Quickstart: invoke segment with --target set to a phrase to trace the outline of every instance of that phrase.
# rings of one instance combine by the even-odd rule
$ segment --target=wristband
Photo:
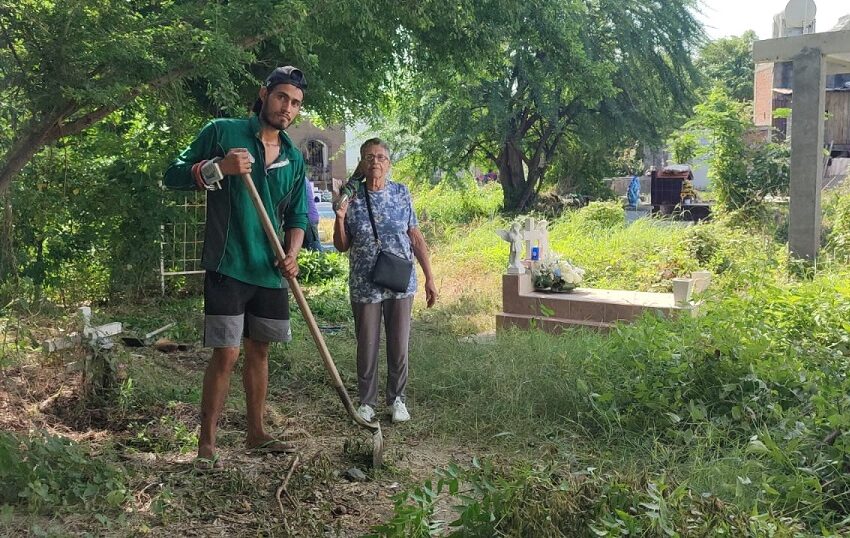
[[[199,190],[206,190],[206,186],[200,174],[200,167],[207,161],[202,160],[192,166],[191,175],[196,185]]]
[[[220,182],[224,179],[224,177],[218,163],[222,159],[218,158],[201,162],[199,169],[199,174],[204,186],[207,190],[216,190],[221,188]]]

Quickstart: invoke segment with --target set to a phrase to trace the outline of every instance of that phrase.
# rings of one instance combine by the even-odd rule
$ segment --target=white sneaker
[[[367,422],[372,422],[375,416],[375,412],[373,408],[366,404],[362,404],[357,410],[357,414]]]
[[[391,407],[392,417],[392,421],[393,423],[409,421],[411,417],[407,409],[405,404],[400,397],[396,397]]]

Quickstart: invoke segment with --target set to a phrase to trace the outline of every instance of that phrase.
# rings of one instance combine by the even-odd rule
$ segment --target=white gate
[[[206,204],[206,192],[191,192],[165,195],[165,204],[171,204],[175,207],[177,215],[173,222],[167,222],[161,225],[161,249],[160,270],[162,295],[166,292],[166,277],[184,275],[203,274],[204,270],[201,266],[201,258],[203,246]]]

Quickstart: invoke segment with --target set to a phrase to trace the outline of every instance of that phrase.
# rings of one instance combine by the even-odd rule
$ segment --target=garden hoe
[[[335,389],[350,417],[360,426],[372,432],[373,452],[373,467],[378,468],[382,465],[383,451],[383,438],[379,421],[367,422],[356,413],[352,400],[345,388],[322,335],[296,278],[291,278],[287,281],[311,333]],[[267,214],[252,179],[249,174],[242,174],[242,180],[251,198],[264,229],[266,235],[281,267],[282,267],[285,253],[270,219]]]

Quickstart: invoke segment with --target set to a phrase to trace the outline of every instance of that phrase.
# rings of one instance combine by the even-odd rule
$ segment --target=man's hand
[[[426,280],[425,284],[426,300],[426,304],[429,309],[435,304],[438,295],[436,287],[433,280]]]
[[[219,166],[223,175],[239,175],[251,173],[252,163],[253,159],[246,148],[234,148],[229,151],[219,163]]]
[[[299,273],[299,269],[296,258],[290,255],[286,255],[283,261],[283,267],[281,268],[278,260],[275,260],[274,266],[280,268],[281,274],[285,277],[283,278],[289,279],[296,278]]]

